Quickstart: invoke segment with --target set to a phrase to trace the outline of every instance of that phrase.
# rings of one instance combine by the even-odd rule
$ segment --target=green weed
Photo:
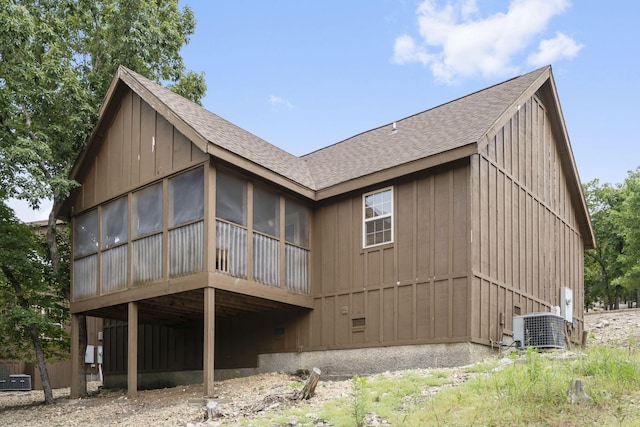
[[[317,415],[336,427],[364,426],[366,413],[374,413],[392,426],[491,426],[502,427],[518,425],[553,426],[601,425],[605,426],[640,425],[640,412],[636,409],[640,398],[640,352],[621,348],[594,347],[579,353],[574,353],[568,357],[560,352],[539,352],[534,349],[516,352],[511,363],[496,369],[500,364],[497,358],[460,370],[472,377],[463,384],[452,387],[441,387],[437,393],[433,393],[433,388],[445,385],[452,381],[447,370],[439,370],[426,374],[410,371],[392,376],[352,377],[352,395],[327,402]],[[263,425],[280,425],[296,416],[298,425],[313,426],[313,419],[304,416],[305,410],[291,408]],[[587,399],[576,403],[568,399],[569,386],[574,379],[582,380]],[[253,425],[260,425],[257,419]]]

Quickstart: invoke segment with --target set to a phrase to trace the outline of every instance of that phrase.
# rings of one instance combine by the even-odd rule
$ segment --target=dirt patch
[[[253,417],[265,411],[278,411],[293,405],[307,405],[311,411],[327,400],[348,395],[351,389],[350,381],[321,381],[316,388],[316,394],[311,401],[299,402],[291,398],[303,382],[300,377],[279,373],[271,373],[216,382],[214,401],[218,405],[215,412],[219,415],[212,422],[204,423],[206,414],[204,407],[208,400],[203,398],[203,385],[199,384],[156,390],[140,391],[133,397],[128,397],[125,390],[103,390],[97,382],[89,383],[90,397],[82,399],[70,399],[70,388],[55,389],[56,405],[43,405],[43,391],[17,392],[0,392],[0,425],[38,426],[156,426],[217,425],[233,425],[241,418]]]
[[[273,373],[216,382],[214,401],[219,416],[207,423],[203,406],[208,400],[203,398],[203,384],[155,390],[141,391],[134,397],[128,397],[125,390],[103,390],[97,382],[88,383],[90,397],[82,399],[71,399],[69,388],[54,390],[56,405],[44,405],[42,391],[20,392],[0,392],[0,425],[35,426],[182,426],[193,425],[224,426],[237,424],[240,419],[249,419],[266,412],[278,412],[290,406],[296,405],[312,416],[319,411],[324,403],[333,399],[350,396],[351,390],[351,381],[325,381],[321,379],[316,389],[316,394],[311,400],[302,402],[290,399],[303,382],[300,377],[279,373]],[[589,332],[588,345],[597,344],[626,346],[640,342],[640,309],[630,309],[617,311],[591,313],[585,314],[585,327]],[[445,372],[451,381],[444,388],[464,383],[471,375],[458,368],[438,369]],[[434,387],[425,391],[426,395],[433,395],[443,387]],[[427,375],[435,370],[413,370],[419,374]],[[380,374],[391,377],[400,373]],[[319,419],[317,425],[326,425]]]

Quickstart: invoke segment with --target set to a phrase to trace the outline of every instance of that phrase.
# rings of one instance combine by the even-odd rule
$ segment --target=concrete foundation
[[[261,373],[273,371],[291,373],[301,370],[309,370],[316,366],[321,369],[323,378],[349,378],[355,375],[369,375],[389,371],[393,371],[416,368],[430,368],[464,366],[482,360],[492,354],[491,348],[482,345],[469,343],[455,343],[453,344],[434,344],[381,347],[358,349],[315,351],[296,353],[279,353],[259,355],[259,365],[258,369]]]
[[[419,368],[431,368],[464,366],[484,359],[493,353],[489,347],[470,343],[456,343],[452,344],[435,344],[396,346],[355,349],[331,350],[294,353],[275,353],[258,355],[258,368],[228,369],[215,369],[215,381],[273,372],[282,372],[294,374],[300,371],[308,371],[316,367],[321,369],[323,378],[341,379],[350,378],[356,375],[364,376],[389,371]],[[199,383],[203,382],[203,370],[188,371],[157,372],[151,373],[138,373],[137,380],[139,389],[152,389]],[[104,377],[104,388],[127,388],[127,374],[109,374]]]

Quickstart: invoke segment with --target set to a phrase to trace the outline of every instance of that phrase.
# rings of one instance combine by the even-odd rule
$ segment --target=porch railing
[[[132,243],[132,281],[134,285],[161,279],[163,271],[162,250],[162,234],[160,233],[137,240]]]
[[[304,249],[290,244],[285,244],[285,283],[287,289],[298,293],[309,294],[309,250]]]
[[[98,293],[98,254],[94,254],[89,256],[75,260],[73,264],[74,269],[73,280],[74,278],[73,289],[73,295],[74,299],[92,296],[96,296]]]
[[[199,221],[169,231],[169,276],[174,277],[199,272],[203,270],[203,221]]]
[[[280,250],[279,241],[258,233],[253,233],[253,270],[254,280],[261,283],[272,286],[277,287],[279,283],[279,268]]]
[[[221,221],[216,221],[216,270],[236,277],[247,278],[247,232],[244,228]]]
[[[253,233],[252,280],[273,287],[284,286],[287,290],[304,294],[310,294],[309,277],[309,250],[288,243],[284,244],[284,278],[280,277],[280,259],[281,241],[259,233]],[[98,256],[101,256],[101,293],[114,292],[126,288],[128,280],[128,243],[117,247],[74,260],[74,300],[98,295]],[[199,221],[168,231],[168,269],[170,278],[204,271],[204,221]],[[247,278],[248,251],[247,230],[242,227],[218,220],[216,224],[216,270],[235,277]],[[163,276],[163,234],[160,233],[131,241],[131,281],[133,285],[161,280]]]
[[[127,284],[128,262],[128,244],[124,244],[107,250],[102,252],[102,263],[101,267],[102,271],[102,277],[101,284],[103,293],[107,293],[123,289],[125,289]]]

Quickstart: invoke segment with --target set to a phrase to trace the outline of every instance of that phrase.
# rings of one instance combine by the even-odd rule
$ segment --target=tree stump
[[[587,330],[583,330],[582,335],[581,344],[583,348],[586,348],[587,346],[588,334],[589,334]]]
[[[568,392],[568,399],[571,404],[581,403],[589,398],[586,394],[583,389],[583,385],[582,380],[578,380],[574,379],[571,382]]]
[[[319,380],[321,373],[321,369],[314,367],[303,388],[295,396],[296,400],[308,400],[314,395],[316,386]]]

